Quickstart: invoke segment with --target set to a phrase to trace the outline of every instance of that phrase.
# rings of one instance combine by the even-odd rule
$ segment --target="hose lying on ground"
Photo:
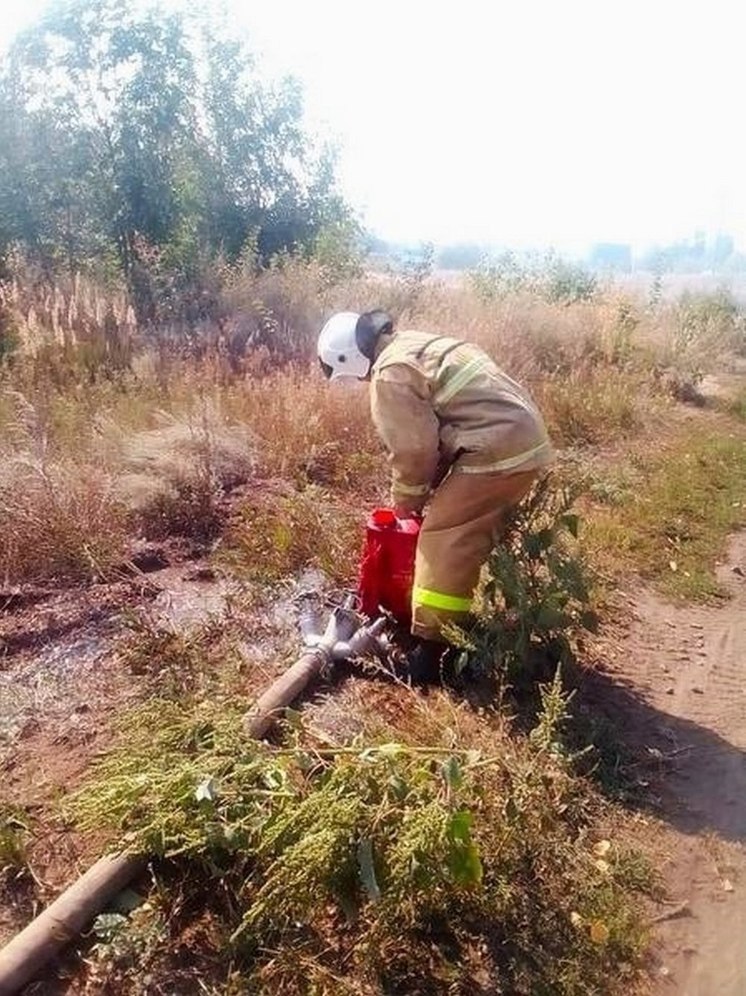
[[[47,963],[75,938],[116,895],[147,867],[147,856],[120,854],[101,858],[22,930],[0,952],[0,996],[12,996],[40,973]],[[328,662],[354,657],[375,649],[384,624],[383,620],[366,627],[348,605],[334,610],[323,635],[306,638],[311,647],[260,696],[244,718],[244,728],[247,734],[256,738],[262,737],[290,704],[295,701]]]
[[[83,930],[93,917],[102,909],[134,878],[143,871],[147,863],[146,858],[130,855],[103,856],[44,910],[0,951],[0,996],[11,996],[32,980],[51,959]]]

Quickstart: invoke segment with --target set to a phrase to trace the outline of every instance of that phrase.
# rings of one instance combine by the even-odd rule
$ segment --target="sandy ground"
[[[674,607],[647,591],[631,594],[631,622],[610,674],[630,723],[627,734],[639,749],[647,752],[658,771],[651,778],[651,790],[660,793],[657,806],[662,828],[661,867],[671,899],[655,926],[653,953],[653,990],[657,996],[744,996],[746,992],[746,533],[732,540],[727,561],[719,569],[720,581],[731,597],[716,605]]]

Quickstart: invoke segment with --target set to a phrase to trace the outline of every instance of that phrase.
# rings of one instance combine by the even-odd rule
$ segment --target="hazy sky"
[[[417,240],[481,240],[519,245],[550,244],[571,252],[597,240],[624,240],[640,245],[692,235],[695,229],[730,230],[746,249],[746,130],[744,126],[744,12],[739,0],[539,0],[432,2],[421,0],[263,0],[257,3],[228,0],[238,26],[249,31],[272,71],[291,71],[304,80],[309,115],[339,142],[343,188],[372,228],[387,237]],[[4,0],[0,43],[42,9],[41,0]]]

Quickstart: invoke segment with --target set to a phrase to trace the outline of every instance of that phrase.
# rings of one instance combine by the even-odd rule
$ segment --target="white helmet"
[[[364,379],[370,371],[371,361],[361,352],[358,341],[357,330],[360,314],[352,312],[341,312],[332,316],[323,327],[319,336],[317,350],[321,365],[328,379],[351,378]]]

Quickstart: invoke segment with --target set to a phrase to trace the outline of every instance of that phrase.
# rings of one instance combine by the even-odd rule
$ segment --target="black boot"
[[[406,676],[412,684],[421,686],[440,683],[441,678],[441,661],[447,648],[445,644],[435,641],[423,639],[419,639],[415,647],[406,654]]]

